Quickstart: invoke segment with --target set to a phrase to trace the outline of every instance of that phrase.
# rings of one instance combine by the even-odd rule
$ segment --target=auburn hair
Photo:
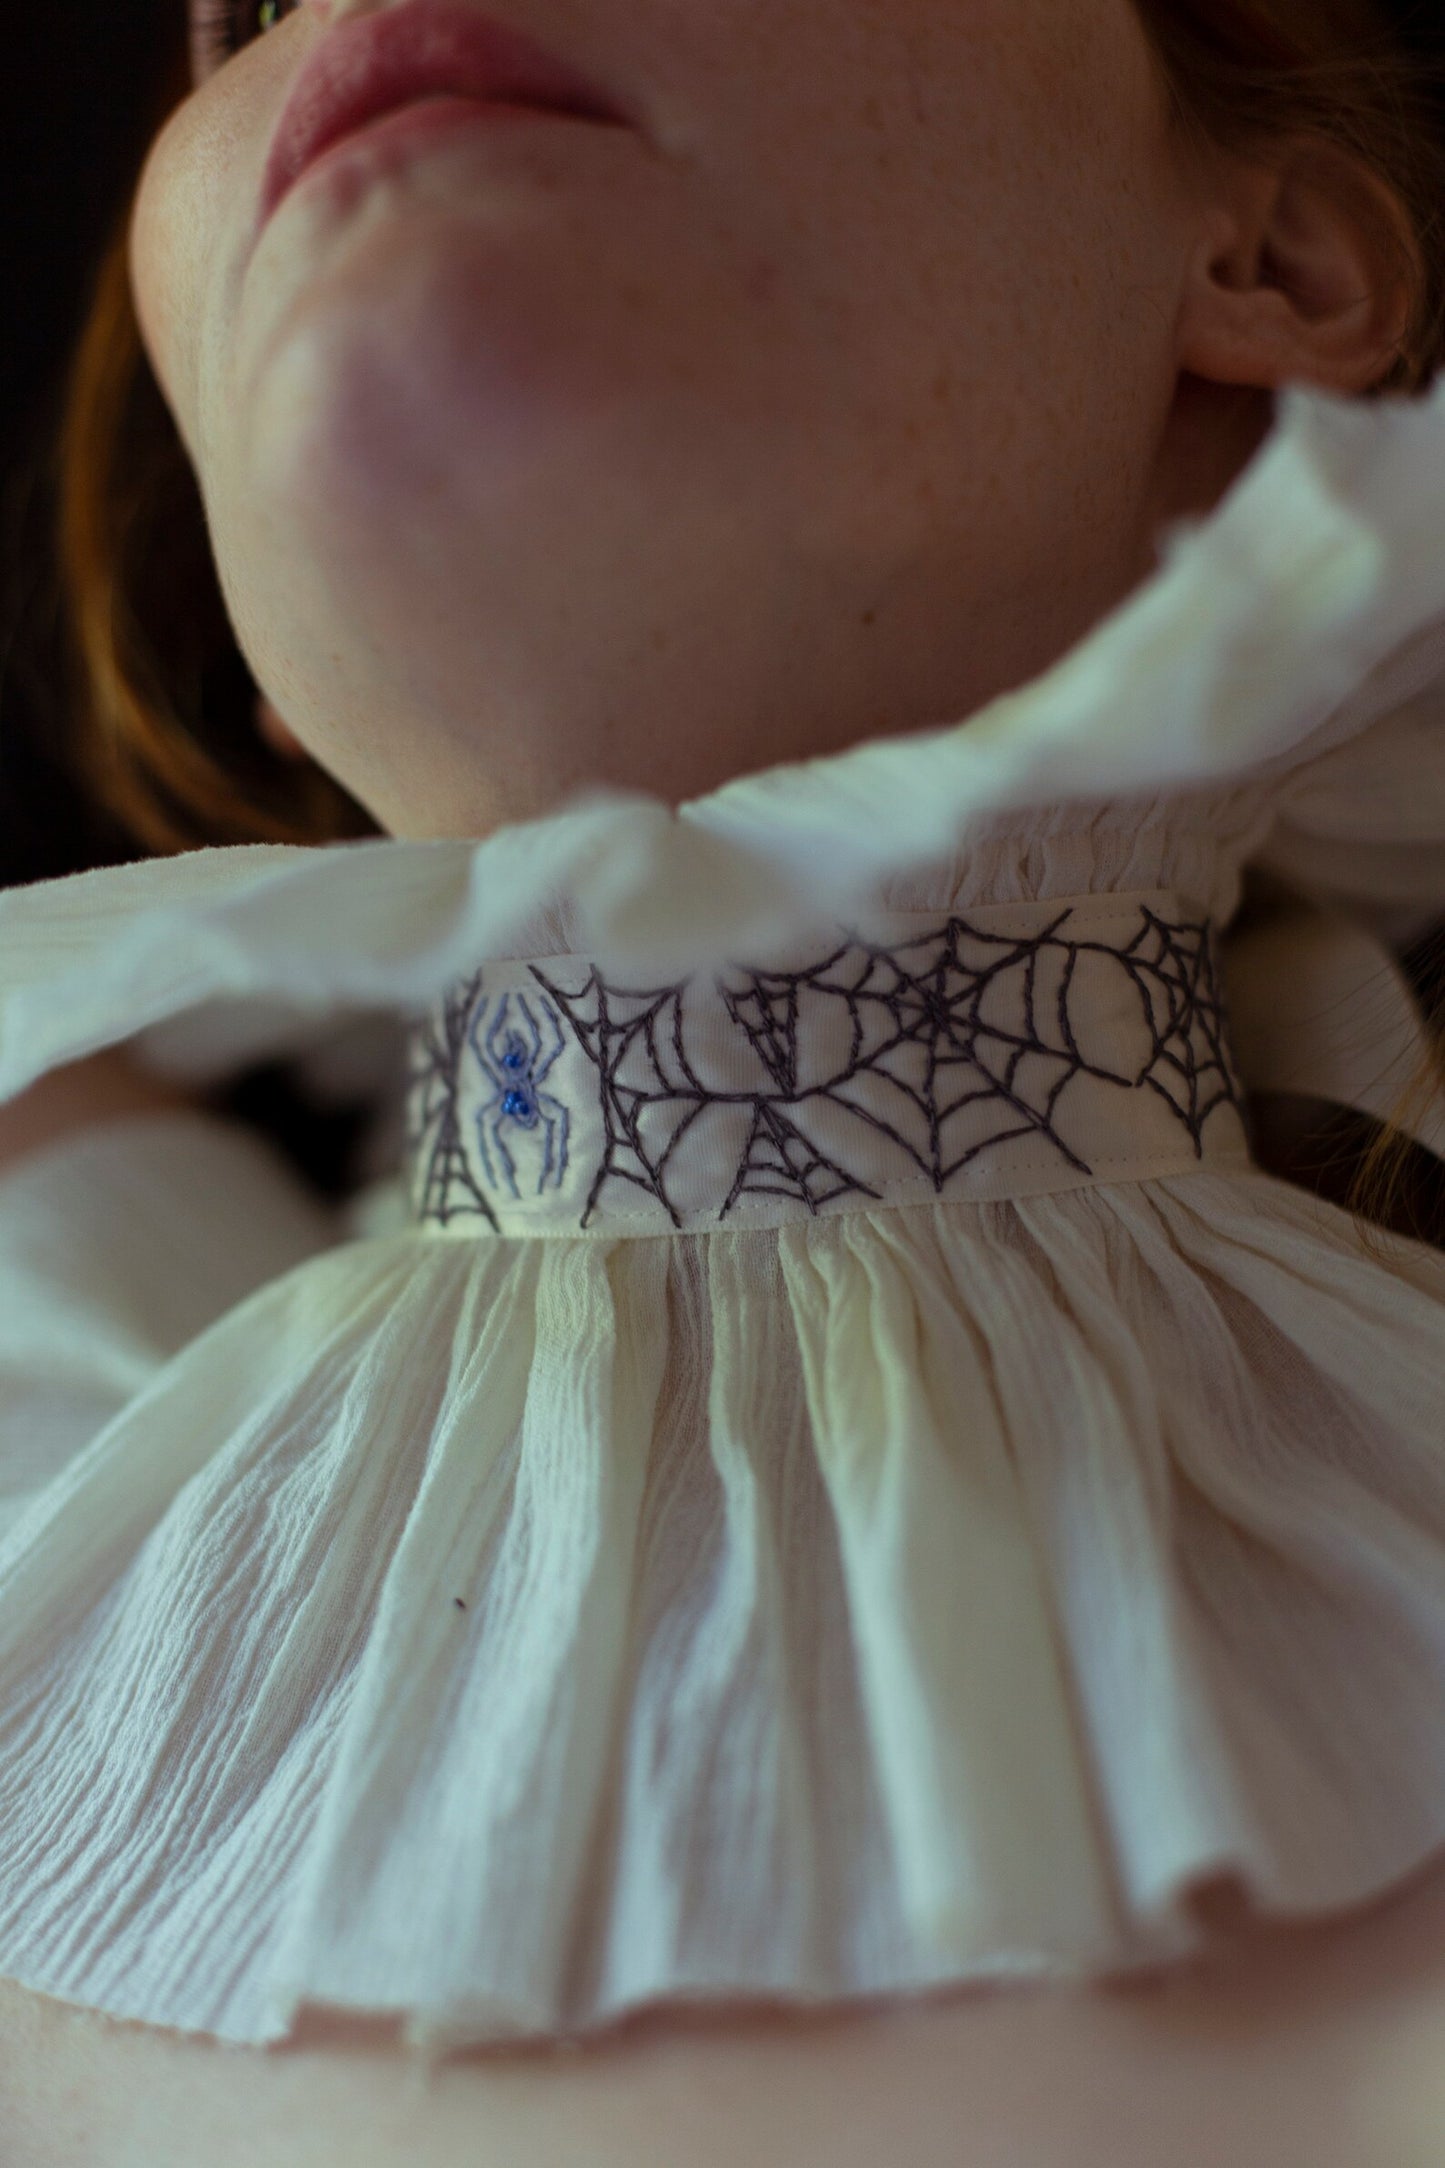
[[[253,727],[256,688],[235,640],[221,594],[196,477],[142,346],[129,283],[127,247],[133,192],[106,245],[65,383],[53,451],[59,603],[64,630],[68,755],[79,784],[146,851],[164,853],[210,843],[267,840],[316,844],[376,832],[370,818],[318,767],[271,752]],[[1132,0],[1163,75],[1174,125],[1200,147],[1249,148],[1304,130],[1352,154],[1400,213],[1381,228],[1411,299],[1409,321],[1393,366],[1364,396],[1428,389],[1445,356],[1445,67],[1433,72],[1402,37],[1387,0]],[[1411,1205],[1410,1139],[1392,1123],[1345,1145],[1355,1179],[1342,1199],[1364,1219],[1418,1231]],[[186,55],[179,50],[158,102],[157,126],[190,89]],[[1413,1099],[1435,1080],[1445,1087],[1445,1011],[1435,1014],[1432,1075],[1413,1080]]]
[[[254,727],[255,685],[233,634],[222,595],[197,478],[142,343],[129,277],[128,242],[136,195],[133,188],[103,250],[84,321],[69,362],[54,450],[55,541],[62,621],[67,756],[78,781],[144,850],[161,855],[207,844],[262,841],[316,843],[375,833],[375,823],[314,763],[290,761],[266,745]],[[156,127],[190,90],[189,56],[180,49],[161,88]]]

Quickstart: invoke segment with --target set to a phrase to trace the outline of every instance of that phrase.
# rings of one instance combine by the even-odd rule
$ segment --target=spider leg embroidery
[[[480,991],[483,977],[479,973],[446,996],[437,1012],[416,1037],[407,1098],[407,1143],[417,1173],[414,1192],[420,1217],[445,1226],[459,1216],[479,1217],[495,1228],[495,1215],[470,1166],[463,1136],[460,1112],[461,1069],[471,1012]]]
[[[537,1194],[565,1179],[569,1120],[565,1106],[540,1086],[567,1044],[554,1008],[543,1000],[534,1008],[523,993],[509,991],[501,996],[488,1016],[489,1003],[478,1004],[470,1035],[470,1047],[490,1088],[490,1095],[477,1110],[475,1126],[480,1156],[488,1183],[521,1198],[517,1160],[509,1141],[509,1132],[533,1133],[542,1129],[543,1147]]]
[[[566,962],[583,980],[569,989],[539,964],[525,965],[532,984],[490,997],[473,981],[423,1041],[432,1074],[426,1116],[435,1165],[450,1167],[451,1189],[420,1183],[426,1216],[445,1218],[465,1182],[442,1150],[458,1097],[444,1072],[472,1061],[481,1089],[473,1120],[476,1209],[487,1210],[482,1186],[519,1198],[536,1164],[536,1195],[565,1186],[579,1111],[582,1056],[592,1072],[594,1136],[579,1224],[586,1229],[613,1186],[644,1193],[679,1227],[682,1167],[692,1183],[687,1215],[728,1219],[748,1197],[784,1197],[815,1213],[849,1195],[873,1201],[923,1176],[938,1196],[974,1161],[1020,1142],[1084,1177],[1094,1170],[1073,1146],[1090,1085],[1159,1097],[1204,1157],[1204,1126],[1218,1106],[1242,1102],[1231,1059],[1212,922],[1170,919],[1147,905],[1115,936],[1119,909],[1101,910],[1109,937],[1089,939],[1075,917],[1083,902],[1063,906],[1031,934],[995,930],[960,914],[898,945],[870,943],[856,932],[814,964],[797,970],[731,968],[707,984],[613,985],[595,963]],[[705,1203],[690,1154],[695,1139],[710,1167]],[[1095,1004],[1104,1023],[1096,1044],[1089,1033]],[[1144,1025],[1143,1053],[1131,1015]]]

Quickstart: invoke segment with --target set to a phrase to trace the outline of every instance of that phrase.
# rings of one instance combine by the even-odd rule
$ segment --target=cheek
[[[149,148],[137,189],[129,233],[129,271],[131,291],[142,341],[154,372],[173,407],[178,376],[175,349],[177,333],[186,323],[186,310],[176,288],[183,268],[177,249],[176,210],[185,193],[185,177],[175,149],[179,118],[174,116]]]
[[[960,386],[1003,398],[1013,387],[1028,404],[1093,375],[1102,395],[1114,353],[1127,348],[1141,314],[1155,308],[1164,206],[1155,203],[1160,112],[1146,47],[1125,0],[889,0],[859,7],[838,56],[819,27],[805,67],[758,71],[748,173],[758,201],[788,206],[781,252],[837,313],[842,346],[887,383],[895,373],[907,381],[909,354],[943,342]]]
[[[258,108],[258,88],[236,64],[176,108],[150,145],[137,185],[128,236],[131,293],[145,350],[192,456],[196,450],[198,392],[207,323],[216,316],[224,268],[233,257],[238,203],[246,201],[264,149],[264,115]]]

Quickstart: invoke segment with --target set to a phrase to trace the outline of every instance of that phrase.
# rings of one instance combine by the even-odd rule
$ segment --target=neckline
[[[411,1034],[406,1178],[417,1223],[428,1233],[469,1237],[702,1235],[818,1221],[847,1212],[960,1205],[1249,1162],[1244,1088],[1231,1050],[1217,926],[1165,891],[1043,899],[971,910],[880,914],[760,967],[741,962],[675,979],[618,974],[589,956],[486,963],[455,981]]]

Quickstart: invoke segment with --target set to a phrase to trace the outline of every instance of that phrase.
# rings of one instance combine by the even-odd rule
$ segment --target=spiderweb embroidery
[[[799,1095],[799,1028],[804,1011],[813,1016],[824,999],[842,1003],[848,1018],[850,1052],[838,1074],[806,1091],[810,1100],[830,1100],[889,1138],[931,1181],[936,1192],[983,1151],[1034,1132],[1045,1136],[1069,1165],[1090,1172],[1058,1134],[1053,1119],[1059,1097],[1078,1073],[1093,1073],[1073,1042],[1064,995],[1059,999],[1063,1048],[1051,1048],[1035,1026],[1038,965],[1054,929],[1023,939],[981,934],[962,920],[952,920],[941,932],[898,948],[852,943],[809,971],[753,973],[743,989],[722,989],[728,1010],[784,1095]],[[989,1103],[999,1122],[982,1141],[950,1156],[945,1132],[955,1117]],[[988,998],[1010,975],[1021,973],[1025,1024],[1016,1030],[988,1016]],[[745,1163],[727,1203],[763,1188]],[[864,1100],[857,1087],[865,1081],[888,1088]],[[1035,1071],[1026,1083],[1021,1073],[1028,1057],[1037,1057]],[[966,954],[969,941],[985,952],[976,960]]]
[[[960,917],[906,944],[880,945],[852,937],[819,962],[796,970],[730,971],[689,997],[693,981],[633,989],[610,983],[595,965],[571,988],[537,964],[528,967],[561,1042],[563,1026],[594,1070],[602,1143],[579,1219],[584,1229],[615,1186],[647,1195],[680,1227],[674,1174],[685,1141],[711,1109],[738,1109],[747,1138],[708,1206],[724,1221],[746,1196],[786,1197],[814,1213],[846,1196],[880,1197],[839,1141],[858,1122],[882,1137],[939,1194],[980,1155],[1025,1138],[1087,1177],[1093,1171],[1059,1131],[1060,1104],[1082,1077],[1158,1094],[1204,1156],[1203,1130],[1216,1107],[1243,1102],[1228,1046],[1213,924],[1169,921],[1143,906],[1138,930],[1124,946],[1067,936],[1072,904],[1041,930],[1024,936],[993,933]],[[436,1082],[422,1199],[440,1198],[439,1218],[488,1206],[461,1144],[455,1083]],[[1144,1060],[1128,1073],[1091,1058],[1087,1049],[1089,1001],[1100,998],[1099,969],[1122,972],[1140,1018]],[[481,1061],[493,1120],[503,1077],[496,1060],[498,1026],[482,1040],[480,1012],[468,1035],[467,1014],[485,1004],[480,977],[460,990],[429,1044],[433,1066]],[[534,1027],[527,1041],[528,1079],[538,1088],[558,1054]],[[721,1030],[724,1067],[751,1079],[736,1089],[721,1088],[700,1072],[717,1066]],[[567,1108],[551,1099],[548,1134],[566,1154]],[[483,1127],[477,1137],[486,1181],[498,1187]],[[701,1056],[703,1018],[712,1064]]]
[[[480,1217],[496,1229],[496,1215],[473,1174],[463,1138],[460,1109],[462,1069],[470,1021],[482,984],[481,973],[448,992],[413,1039],[407,1106],[407,1149],[415,1170],[414,1197],[419,1217],[445,1226],[459,1217]]]
[[[1161,1095],[1187,1128],[1202,1159],[1204,1123],[1220,1104],[1243,1105],[1243,1088],[1233,1066],[1219,972],[1215,929],[1212,923],[1174,925],[1143,906],[1144,927],[1120,960],[1136,981],[1154,1038],[1154,1057],[1142,1081]]]
[[[690,981],[637,993],[609,986],[594,965],[583,987],[572,994],[553,983],[537,966],[531,966],[533,975],[557,1005],[598,1073],[604,1141],[603,1152],[579,1222],[585,1229],[607,1184],[615,1181],[640,1189],[662,1205],[676,1226],[682,1221],[667,1191],[667,1174],[677,1150],[706,1107],[730,1096],[708,1090],[695,1073],[685,1047],[683,1001]],[[644,1112],[675,1108],[678,1119],[663,1128],[662,1139],[644,1133]],[[640,1058],[657,1088],[625,1082],[623,1071],[634,1067]]]

